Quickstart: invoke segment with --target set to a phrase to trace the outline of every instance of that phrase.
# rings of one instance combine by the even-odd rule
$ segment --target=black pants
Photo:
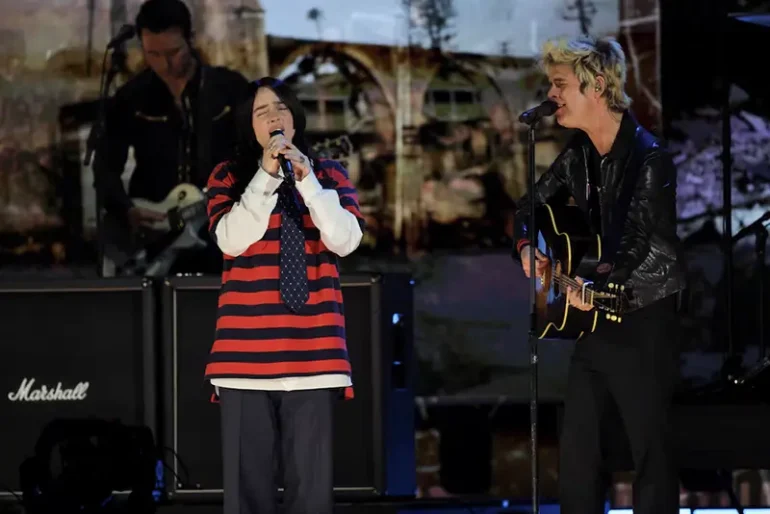
[[[336,392],[330,389],[285,392],[238,390],[220,388],[220,401],[222,419],[223,459],[224,514],[274,514],[278,512],[277,489],[280,484],[284,487],[283,505],[285,514],[333,514],[332,407]]]
[[[603,460],[602,430],[609,413],[619,413],[630,445],[636,474],[633,489],[635,514],[678,514],[679,494],[678,472],[669,424],[672,398],[678,375],[678,351],[676,323],[676,295],[626,315],[620,324],[602,323],[593,334],[577,342],[570,366],[560,447],[560,501],[562,514],[603,514],[608,479]]]

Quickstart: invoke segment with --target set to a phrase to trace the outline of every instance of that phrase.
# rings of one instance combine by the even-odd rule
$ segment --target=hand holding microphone
[[[263,157],[262,167],[269,173],[277,173],[279,167],[283,172],[284,178],[290,185],[294,184],[295,180],[302,181],[311,171],[309,158],[306,156],[290,142],[286,138],[282,130],[277,129],[270,132],[271,137],[269,141]]]

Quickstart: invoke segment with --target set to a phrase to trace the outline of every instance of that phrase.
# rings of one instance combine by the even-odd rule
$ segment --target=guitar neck
[[[569,288],[580,291],[584,289],[583,301],[591,306],[601,310],[614,311],[615,309],[610,308],[600,302],[604,300],[615,303],[622,302],[621,295],[625,288],[622,286],[615,286],[611,283],[609,287],[614,292],[603,292],[594,290],[590,286],[592,282],[580,283],[574,279],[565,275],[559,274],[553,279],[557,284],[564,288]]]

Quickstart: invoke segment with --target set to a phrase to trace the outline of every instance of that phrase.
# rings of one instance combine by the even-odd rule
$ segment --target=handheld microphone
[[[524,112],[518,117],[519,121],[527,125],[532,125],[537,122],[542,118],[550,116],[554,114],[558,108],[558,105],[554,102],[550,100],[546,100],[539,105]]]
[[[290,186],[295,186],[295,177],[291,163],[282,154],[278,154],[278,159],[282,170],[284,174],[284,178]],[[271,138],[278,135],[284,135],[283,130],[277,129],[270,132],[270,136]]]
[[[136,33],[135,26],[128,24],[122,25],[117,34],[114,38],[110,40],[107,46],[108,50],[118,47],[126,41],[132,38]]]

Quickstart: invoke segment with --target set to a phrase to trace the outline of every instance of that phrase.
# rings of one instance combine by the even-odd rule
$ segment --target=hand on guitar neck
[[[589,303],[584,302],[582,288],[579,289],[568,286],[567,289],[567,304],[581,311],[591,311],[594,307]],[[580,285],[584,284],[584,280],[579,277],[574,277],[574,280]]]
[[[574,288],[567,285],[567,301],[570,306],[582,311],[590,311],[594,307],[589,303],[584,302],[582,289]],[[535,255],[536,259],[535,268],[536,277],[540,278],[544,275],[545,271],[550,265],[550,259],[538,249],[535,249]],[[531,249],[529,244],[521,248],[520,255],[523,269],[526,277],[529,278],[531,267],[530,263]],[[581,277],[574,277],[574,281],[579,285],[583,285],[584,281]]]

